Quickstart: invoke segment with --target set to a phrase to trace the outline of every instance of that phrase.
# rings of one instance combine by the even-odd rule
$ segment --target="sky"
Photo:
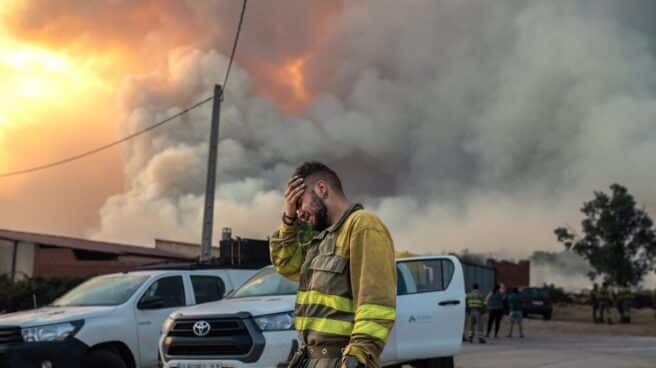
[[[237,55],[222,107],[215,228],[231,227],[236,235],[263,238],[279,224],[284,184],[296,166],[306,160],[321,160],[341,174],[348,196],[379,214],[390,228],[397,248],[426,254],[463,249],[523,258],[537,250],[561,251],[552,230],[564,224],[579,228],[581,204],[615,182],[625,185],[652,217],[656,217],[656,30],[650,16],[656,12],[654,1],[570,0],[415,0],[404,2],[385,0],[322,1],[292,0],[283,2],[249,1]],[[214,84],[222,82],[241,6],[239,0],[183,1],[70,0],[53,2],[3,0],[0,4],[0,172],[22,169],[82,152],[141,129],[210,95]],[[114,149],[58,168],[0,180],[0,227],[150,245],[155,237],[198,242],[200,238],[211,103],[166,126]]]

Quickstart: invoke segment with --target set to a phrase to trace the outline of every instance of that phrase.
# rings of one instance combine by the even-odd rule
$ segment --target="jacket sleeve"
[[[350,263],[351,281],[355,310],[355,320],[349,344],[343,354],[357,357],[360,362],[366,366],[370,366],[369,362],[378,362],[396,318],[396,291],[397,281],[395,257],[392,240],[390,235],[385,227],[366,228],[355,230],[351,237],[350,248]]]
[[[272,234],[269,242],[271,262],[275,270],[282,275],[293,280],[298,281],[300,276],[299,272],[304,259],[304,253],[298,238],[299,230],[298,222],[290,227],[282,222],[280,228]]]

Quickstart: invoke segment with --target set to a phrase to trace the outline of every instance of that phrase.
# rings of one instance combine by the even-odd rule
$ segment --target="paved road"
[[[571,367],[584,368],[656,368],[656,337],[635,337],[587,335],[583,336],[569,335],[558,336],[554,335],[545,335],[541,336],[529,336],[523,339],[511,338],[488,339],[489,343],[484,345],[464,343],[462,353],[455,358],[456,368],[500,367],[507,368],[567,368]]]

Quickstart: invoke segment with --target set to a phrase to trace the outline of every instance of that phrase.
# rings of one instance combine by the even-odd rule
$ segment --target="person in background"
[[[612,293],[608,286],[608,283],[604,282],[601,289],[599,293],[600,322],[602,323],[607,319],[608,324],[612,324],[611,310],[612,302]]]
[[[507,295],[508,297],[508,291],[505,284],[504,283],[500,283],[500,291],[503,297],[503,315],[508,315],[509,313],[509,309]]]
[[[656,320],[656,288],[655,288],[652,293],[652,306],[654,310],[654,317]]]
[[[590,295],[590,301],[592,306],[593,314],[592,313],[594,323],[598,323],[602,321],[600,320],[599,315],[599,288],[597,283],[594,283],[593,288]]]
[[[507,337],[512,338],[514,324],[517,323],[519,328],[519,332],[520,338],[524,338],[524,335],[522,325],[523,310],[522,309],[521,299],[517,287],[511,289],[512,290],[508,297],[508,302],[510,311],[509,320],[510,325],[509,330]]]
[[[503,316],[504,302],[504,295],[502,294],[500,285],[496,284],[493,290],[489,292],[486,298],[486,303],[488,311],[488,320],[486,336],[489,338],[490,334],[493,325],[494,323],[494,338],[498,338],[499,325]]]
[[[473,342],[478,332],[478,342],[483,344],[487,342],[483,337],[483,324],[482,317],[484,309],[484,301],[479,291],[479,285],[475,282],[472,286],[472,290],[468,293],[466,298],[467,314],[467,320],[469,323],[469,342]]]
[[[631,323],[631,312],[632,302],[634,297],[632,291],[627,287],[623,287],[619,289],[616,302],[620,318],[620,323]]]

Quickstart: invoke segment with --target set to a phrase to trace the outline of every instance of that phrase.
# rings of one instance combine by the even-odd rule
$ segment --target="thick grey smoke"
[[[503,251],[523,257],[538,249],[560,250],[552,229],[565,224],[578,225],[580,204],[615,181],[624,184],[656,217],[656,66],[655,49],[656,29],[642,17],[651,2],[629,2],[593,1],[390,1],[373,0],[351,2],[343,6],[318,39],[309,38],[304,15],[315,14],[305,6],[292,14],[277,12],[274,21],[261,12],[261,2],[251,2],[240,49],[241,61],[233,71],[222,111],[216,227],[229,226],[239,235],[264,237],[278,224],[283,186],[295,166],[308,158],[322,160],[342,174],[348,195],[378,212],[392,229],[397,247],[423,253],[466,248],[480,252]],[[126,191],[108,199],[101,211],[101,226],[92,233],[95,237],[149,243],[155,237],[199,241],[210,109],[208,104],[168,127],[130,144],[125,151]],[[214,83],[221,81],[227,62],[222,41],[232,32],[224,32],[171,51],[165,66],[147,75],[134,75],[126,80],[120,94],[125,117],[124,132],[135,131],[209,94]],[[255,91],[256,78],[264,74],[257,61],[275,57],[310,55],[305,65],[307,87],[313,94],[313,100],[302,113],[287,114]],[[207,14],[220,14],[220,30],[232,29],[234,9],[211,3],[188,2],[197,23],[212,26]]]
[[[592,271],[592,269],[586,260],[580,256],[572,252],[564,250],[560,252],[549,252],[537,251],[532,254],[530,258],[531,264],[531,284],[535,286],[541,286],[545,284],[554,284],[568,291],[579,291],[583,289],[590,289],[592,282],[589,276]]]

